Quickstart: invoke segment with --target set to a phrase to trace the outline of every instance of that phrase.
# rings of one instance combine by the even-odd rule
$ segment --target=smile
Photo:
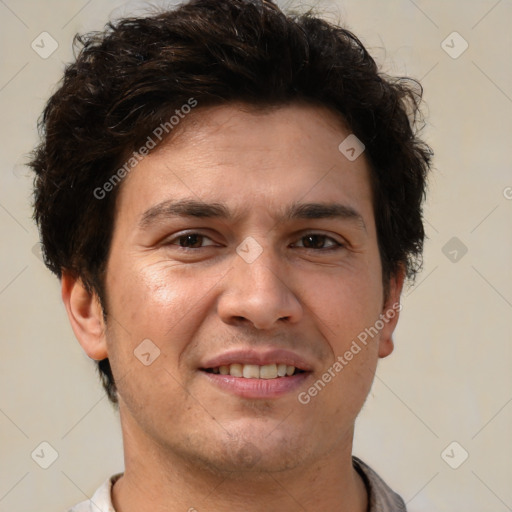
[[[234,363],[229,365],[224,365],[217,367],[205,369],[206,372],[214,374],[227,375],[240,378],[251,379],[272,379],[288,377],[304,372],[292,365],[288,365],[285,363],[278,363],[261,365],[250,364]]]

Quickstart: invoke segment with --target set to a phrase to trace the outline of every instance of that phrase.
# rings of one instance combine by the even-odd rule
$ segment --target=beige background
[[[374,387],[359,420],[354,452],[379,471],[404,498],[411,511],[454,511],[479,512],[512,510],[512,342],[512,171],[510,153],[512,126],[512,71],[510,66],[512,5],[511,0],[415,0],[344,0],[321,3],[335,20],[338,16],[360,37],[383,67],[392,74],[409,74],[422,80],[429,109],[425,136],[437,153],[426,212],[428,237],[424,269],[415,286],[405,293],[394,355],[380,363]],[[107,476],[123,469],[119,424],[97,381],[93,366],[74,339],[60,299],[58,282],[45,268],[33,248],[39,238],[30,217],[31,179],[22,164],[36,140],[35,122],[71,54],[70,43],[75,32],[101,28],[109,18],[132,12],[143,2],[65,0],[0,0],[0,139],[1,143],[0,206],[1,265],[0,270],[0,446],[0,512],[27,511],[54,512],[87,498]],[[35,463],[30,454],[45,440],[58,452],[58,459],[45,471]],[[48,31],[60,47],[45,60],[31,48],[31,43],[42,31]],[[452,58],[440,44],[456,30],[470,46],[457,58]],[[461,50],[463,41],[452,35],[446,40],[452,54]],[[457,470],[449,467],[459,461],[464,448],[470,456]],[[440,455],[453,440],[459,444],[444,459]],[[444,247],[453,236],[459,246]],[[468,251],[462,256],[462,243]]]

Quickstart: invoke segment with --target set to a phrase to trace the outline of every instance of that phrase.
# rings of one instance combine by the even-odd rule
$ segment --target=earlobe
[[[389,292],[383,306],[380,318],[383,324],[381,331],[379,345],[379,350],[378,354],[380,358],[386,357],[392,353],[394,346],[392,336],[398,322],[399,314],[401,308],[400,299],[405,277],[405,270],[402,266],[395,274],[391,276],[389,284]]]
[[[64,270],[61,280],[61,293],[71,326],[81,346],[89,357],[96,360],[101,360],[108,357],[105,332],[105,325],[103,315],[103,311],[97,294],[88,291],[81,279]]]

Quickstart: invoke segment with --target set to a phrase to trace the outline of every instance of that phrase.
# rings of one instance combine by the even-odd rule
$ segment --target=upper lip
[[[260,366],[272,364],[286,364],[297,368],[304,371],[313,371],[312,366],[301,356],[291,351],[284,349],[274,349],[262,351],[258,351],[253,349],[246,349],[244,350],[235,350],[224,353],[207,360],[200,366],[202,369],[215,368],[222,366],[228,366],[235,363],[259,365]]]

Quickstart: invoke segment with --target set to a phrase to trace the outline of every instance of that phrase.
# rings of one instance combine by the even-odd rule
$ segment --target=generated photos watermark
[[[147,138],[145,143],[127,159],[121,167],[100,187],[94,189],[93,194],[96,199],[101,200],[118,185],[149,152],[157,146],[180,122],[198,104],[197,100],[191,97],[180,108],[175,110],[175,115],[173,115],[166,121],[157,126]]]
[[[341,356],[337,356],[335,361],[322,375],[317,381],[305,391],[300,392],[297,397],[299,403],[305,405],[310,403],[311,399],[316,396],[342,371],[357,354],[361,352],[362,346],[366,346],[368,342],[377,336],[384,326],[392,320],[403,307],[400,303],[396,302],[384,313],[380,315],[378,320],[370,327],[366,328],[358,334],[357,338],[353,340],[349,349]]]

